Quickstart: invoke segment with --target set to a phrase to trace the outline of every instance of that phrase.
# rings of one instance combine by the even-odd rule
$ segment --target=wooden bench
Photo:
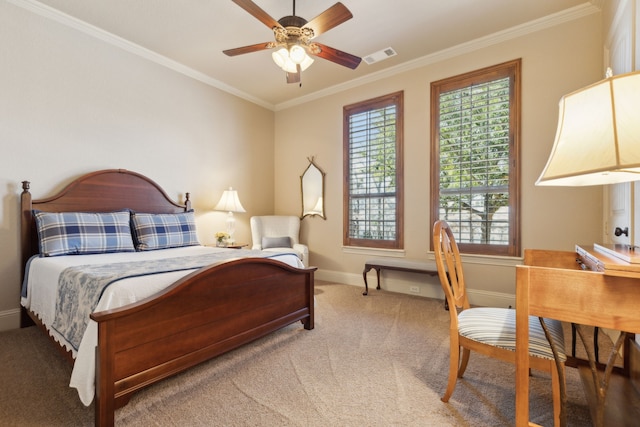
[[[438,274],[437,267],[435,261],[427,260],[426,261],[394,258],[376,258],[366,261],[363,273],[363,276],[365,284],[365,291],[363,295],[368,295],[367,272],[372,269],[376,269],[377,279],[377,285],[376,289],[380,290],[380,270],[391,270],[415,273],[427,274],[431,276],[437,276]]]

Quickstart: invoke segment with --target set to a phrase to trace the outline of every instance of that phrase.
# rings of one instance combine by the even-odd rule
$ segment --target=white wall
[[[273,211],[274,113],[59,23],[3,1],[0,5],[0,163],[0,302],[0,330],[17,326],[19,307],[19,196],[23,179],[30,181],[33,197],[39,198],[51,195],[74,178],[91,171],[110,168],[130,169],[148,176],[165,189],[171,198],[183,200],[183,192],[190,192],[198,218],[199,238],[204,243],[212,243],[215,231],[225,230],[225,213],[212,211],[224,189],[230,186],[236,188],[247,213],[237,215],[236,240],[250,242],[249,216]]]
[[[555,135],[560,96],[601,79],[602,51],[601,13],[595,13],[566,21],[559,21],[549,28],[536,27],[534,32],[516,31],[510,36],[503,35],[492,43],[481,42],[475,50],[464,45],[457,56],[448,51],[445,59],[343,91],[337,94],[276,112],[276,155],[275,166],[276,210],[282,213],[299,212],[299,175],[305,170],[307,157],[314,156],[317,163],[326,173],[325,207],[327,219],[304,218],[301,234],[310,247],[310,264],[318,266],[317,278],[334,280],[363,286],[362,273],[365,260],[377,252],[357,251],[342,247],[342,203],[343,197],[342,106],[401,90],[405,93],[405,246],[404,257],[430,260],[429,243],[431,234],[429,212],[429,98],[430,82],[518,58],[523,59],[522,78],[522,234],[523,248],[538,248],[572,250],[576,243],[598,241],[602,216],[602,193],[600,188],[561,188],[535,187],[534,183],[546,163]],[[466,272],[472,303],[513,305],[516,259],[481,257],[467,257]],[[418,275],[393,273],[384,277],[385,288],[407,293],[410,286],[419,285],[421,295],[442,296],[438,279]]]

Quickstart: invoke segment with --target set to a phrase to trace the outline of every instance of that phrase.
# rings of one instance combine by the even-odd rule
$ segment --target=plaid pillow
[[[193,211],[175,214],[157,214],[133,213],[131,218],[133,231],[136,241],[135,246],[138,251],[143,251],[185,246],[200,245],[196,235],[195,218]]]
[[[75,212],[55,213],[34,211],[39,243],[40,256],[49,256],[87,254],[115,252],[130,252],[135,250],[130,227],[130,213],[127,211],[107,213],[79,213]]]

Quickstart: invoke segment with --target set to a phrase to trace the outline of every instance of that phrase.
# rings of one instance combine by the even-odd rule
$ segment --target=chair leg
[[[464,350],[469,351],[461,348],[457,344],[457,342],[452,342],[450,353],[450,359],[449,374],[447,388],[444,394],[441,399],[444,403],[448,402],[456,386],[458,369],[460,361],[460,351]]]
[[[466,348],[462,348],[462,359],[457,374],[458,378],[462,378],[467,367],[470,356],[470,350]]]
[[[564,401],[566,397],[563,392],[564,388],[564,384],[561,384],[565,377],[564,372],[564,364],[560,364],[557,368],[554,361],[550,367],[552,387],[554,422],[554,427],[562,427],[566,426],[566,415],[563,413]],[[560,373],[558,372],[558,368],[563,371]]]

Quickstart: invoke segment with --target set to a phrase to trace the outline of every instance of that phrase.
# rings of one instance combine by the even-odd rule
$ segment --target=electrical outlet
[[[410,292],[415,293],[420,293],[420,288],[417,286],[411,286],[409,289]]]

